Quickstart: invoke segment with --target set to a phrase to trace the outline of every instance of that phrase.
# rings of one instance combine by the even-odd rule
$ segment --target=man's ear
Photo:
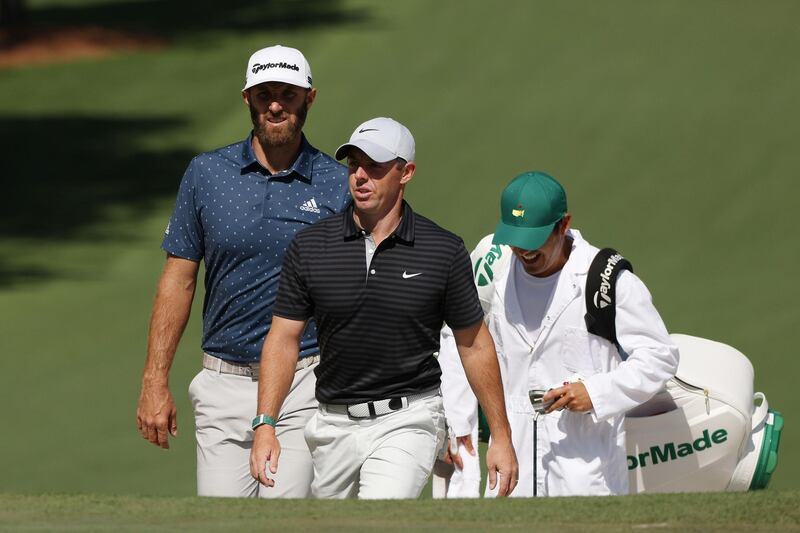
[[[562,226],[560,232],[563,236],[571,226],[571,214],[567,213],[562,217],[561,226]]]
[[[310,108],[312,105],[316,97],[317,93],[317,89],[315,88],[311,88],[307,93],[305,98],[307,107]]]
[[[409,182],[414,177],[416,167],[415,162],[411,161],[406,163],[400,180],[400,184],[405,184]]]

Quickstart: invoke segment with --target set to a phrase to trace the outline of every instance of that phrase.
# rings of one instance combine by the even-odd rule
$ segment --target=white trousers
[[[352,418],[338,406],[321,405],[306,427],[305,436],[312,455],[314,470],[312,495],[317,498],[338,498],[381,499],[418,498],[432,471],[436,454],[445,437],[444,413],[441,396],[437,395],[414,401],[407,407],[382,416],[367,418]]]
[[[594,421],[591,414],[563,410],[539,416],[537,420],[535,449],[536,465],[536,496],[585,496],[620,495],[628,493],[628,482],[623,417],[616,417],[603,421]],[[530,408],[529,398],[506,395],[507,414],[512,431],[512,439],[519,464],[519,481],[511,497],[532,497],[534,492],[534,461],[533,415],[524,411]],[[485,497],[495,497],[499,487],[492,490],[486,485]]]
[[[197,490],[199,496],[230,497],[299,498],[309,497],[313,471],[310,454],[303,435],[305,425],[318,408],[314,393],[316,379],[314,373],[317,363],[296,372],[291,388],[279,414],[276,432],[282,447],[279,472],[273,476],[276,481],[274,488],[263,486],[251,477],[249,466],[249,460],[253,439],[251,423],[256,414],[258,382],[250,378],[203,369],[196,375],[189,387],[189,396],[195,413],[197,449]]]

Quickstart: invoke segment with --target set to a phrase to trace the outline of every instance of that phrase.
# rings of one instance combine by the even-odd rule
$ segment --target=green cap
[[[567,213],[567,204],[565,191],[554,178],[542,172],[527,172],[514,178],[502,192],[500,205],[501,211],[501,218],[494,233],[493,244],[505,244],[528,250],[538,249],[544,244],[556,225]]]

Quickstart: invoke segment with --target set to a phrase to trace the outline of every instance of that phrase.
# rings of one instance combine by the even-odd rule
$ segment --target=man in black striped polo
[[[298,343],[308,318],[316,318],[321,355],[315,392],[321,406],[306,426],[305,434],[316,472],[311,494],[319,498],[416,498],[426,483],[445,434],[438,362],[439,331],[444,321],[453,329],[465,371],[487,416],[494,439],[486,457],[491,486],[498,485],[500,495],[510,494],[517,482],[517,461],[511,442],[496,354],[474,287],[469,257],[461,239],[418,214],[403,200],[404,188],[416,173],[414,139],[406,127],[391,119],[375,118],[360,125],[336,153],[337,160],[347,157],[352,205],[345,213],[325,219],[296,235],[284,260],[272,325],[262,351],[258,412],[264,423],[257,428],[251,455],[251,474],[269,486],[278,467],[280,445],[272,425],[291,383],[292,372],[298,356]]]

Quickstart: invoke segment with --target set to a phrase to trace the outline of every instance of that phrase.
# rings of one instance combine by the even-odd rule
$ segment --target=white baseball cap
[[[351,135],[349,142],[342,145],[335,152],[336,159],[340,160],[347,156],[349,147],[355,147],[360,149],[373,160],[380,163],[387,162],[399,157],[407,161],[413,161],[415,157],[415,143],[412,134],[405,126],[390,118],[379,117],[367,121],[358,126]]]
[[[270,81],[287,83],[304,88],[310,88],[312,84],[312,78],[310,66],[301,52],[294,48],[277,45],[270,47],[264,48],[253,53],[248,62],[246,74],[246,82],[243,91],[255,85]]]

